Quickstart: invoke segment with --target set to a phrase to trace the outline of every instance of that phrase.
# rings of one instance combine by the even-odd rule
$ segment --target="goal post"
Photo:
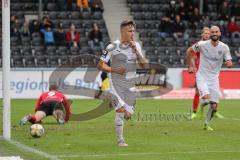
[[[11,137],[11,125],[10,102],[10,0],[2,0],[2,63],[2,71],[3,75],[2,76],[2,83],[3,89],[2,93],[3,99],[3,138],[6,139],[10,139]]]

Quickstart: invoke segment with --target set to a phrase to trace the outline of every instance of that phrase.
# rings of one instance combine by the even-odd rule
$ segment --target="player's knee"
[[[202,99],[210,99],[210,97],[211,99],[210,94],[207,94],[203,96]]]
[[[115,111],[118,113],[124,113],[125,111],[124,107],[120,107],[122,108],[119,108]]]
[[[218,103],[214,102],[211,101],[210,103],[211,107],[213,110],[213,111],[217,111],[217,104]]]

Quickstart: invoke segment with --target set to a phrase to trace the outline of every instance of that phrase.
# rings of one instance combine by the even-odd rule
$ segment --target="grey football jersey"
[[[134,53],[130,47],[120,44],[122,43],[118,40],[117,40],[112,44],[108,45],[104,54],[102,55],[100,59],[107,63],[110,61],[111,67],[114,68],[125,67],[126,69],[126,74],[122,75],[114,73],[111,73],[111,82],[113,86],[117,85],[122,87],[126,89],[135,86],[136,67],[137,59],[136,53]],[[141,48],[139,44],[139,43],[136,42],[136,45],[137,49],[141,55],[142,56]]]
[[[195,51],[199,51],[200,53],[200,62],[198,71],[196,76],[200,76],[204,78],[204,79],[208,81],[217,80],[219,75],[220,70],[223,63],[223,60],[232,60],[229,48],[226,44],[220,41],[219,41],[218,45],[214,47],[211,43],[211,40],[206,40],[208,41],[200,41],[196,43],[192,46],[192,49]]]

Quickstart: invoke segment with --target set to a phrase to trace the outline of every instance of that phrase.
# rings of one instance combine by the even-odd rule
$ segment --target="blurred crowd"
[[[180,1],[171,0],[168,8],[163,17],[161,17],[161,22],[159,26],[159,36],[163,38],[170,37],[178,38],[180,37],[186,39],[190,36],[188,34],[185,29],[200,29],[205,26],[209,26],[216,22],[221,28],[223,38],[224,37],[236,38],[240,38],[240,3],[233,0],[232,1],[228,0],[216,0],[216,4],[212,5],[207,0],[203,0],[202,14],[200,13],[199,4],[199,0],[178,0]]]
[[[74,23],[70,23],[67,29],[64,27],[62,22],[57,23],[59,24],[54,24],[50,17],[46,15],[43,17],[41,21],[37,20],[33,20],[29,21],[25,19],[23,25],[20,25],[18,17],[15,15],[11,15],[11,19],[10,24],[11,27],[10,32],[11,37],[17,37],[20,43],[24,37],[31,37],[29,38],[33,39],[36,37],[40,37],[42,41],[42,43],[46,46],[68,46],[69,48],[72,46],[81,47],[80,43],[81,39],[81,36]],[[103,48],[103,44],[102,40],[103,40],[101,31],[97,23],[93,23],[92,28],[87,28],[88,43],[89,47],[94,48],[95,44],[96,45],[100,46],[102,50]],[[89,0],[91,1],[83,0],[77,0],[76,3],[80,10],[87,7],[87,8],[91,7],[91,11],[93,12],[98,11],[103,11],[103,8],[101,0]],[[68,5],[72,4],[72,0],[67,0],[68,4]]]

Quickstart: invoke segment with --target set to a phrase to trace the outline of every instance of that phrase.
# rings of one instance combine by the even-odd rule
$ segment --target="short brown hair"
[[[58,86],[54,84],[51,84],[49,87],[50,92],[52,90],[58,90]]]
[[[126,20],[122,21],[122,22],[120,26],[121,29],[126,26],[132,25],[135,29],[136,27],[136,25],[134,21],[132,20]]]

